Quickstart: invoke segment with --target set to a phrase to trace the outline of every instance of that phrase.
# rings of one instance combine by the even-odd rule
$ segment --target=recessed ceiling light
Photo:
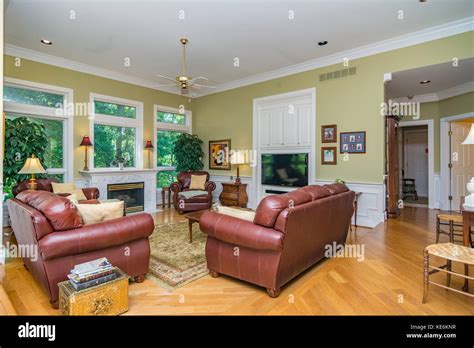
[[[321,41],[317,43],[319,44],[317,45],[321,46],[325,46],[328,42],[329,41]]]
[[[52,41],[45,39],[42,39],[40,40],[41,42],[42,43],[46,45],[52,45]]]
[[[428,0],[419,0],[420,3],[424,3],[429,1]]]
[[[420,84],[427,84],[431,82],[430,80],[424,80],[420,81]]]

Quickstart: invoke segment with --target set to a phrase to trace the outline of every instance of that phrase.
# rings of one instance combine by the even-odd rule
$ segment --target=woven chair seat
[[[463,222],[463,220],[462,215],[458,214],[452,214],[454,215],[448,214],[437,214],[437,218],[441,220],[450,221],[454,221],[452,222],[462,224]]]
[[[470,265],[474,265],[474,249],[472,248],[459,245],[451,243],[440,243],[428,245],[425,249],[428,253],[428,254],[440,257],[445,259]]]

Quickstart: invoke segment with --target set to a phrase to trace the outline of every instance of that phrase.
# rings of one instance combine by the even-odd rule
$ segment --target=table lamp
[[[28,189],[32,190],[36,190],[37,188],[37,183],[35,178],[35,174],[46,173],[46,171],[41,164],[40,160],[33,153],[32,156],[26,160],[25,164],[22,168],[18,173],[19,174],[31,174],[31,177],[28,183]]]
[[[154,147],[152,144],[151,140],[147,140],[144,149],[148,151],[148,166],[151,170],[151,163],[150,154]]]
[[[239,171],[240,164],[241,165],[243,165],[248,163],[248,161],[246,159],[245,153],[242,151],[238,150],[233,153],[230,160],[231,164],[236,165],[237,167],[237,175],[235,179],[235,183],[238,184],[242,183],[241,182]]]
[[[464,208],[474,209],[474,177],[471,177],[471,179],[467,184],[467,189],[470,194],[467,196],[465,198]],[[473,124],[472,122],[470,131],[466,138],[462,143],[464,145],[474,145],[474,122]]]
[[[88,135],[84,136],[80,145],[80,146],[84,146],[85,150],[85,164],[83,170],[85,171],[89,171],[88,164],[88,147],[92,147],[93,145],[89,137]]]

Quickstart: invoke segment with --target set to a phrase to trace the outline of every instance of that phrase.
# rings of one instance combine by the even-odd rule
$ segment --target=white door
[[[462,145],[462,143],[468,134],[471,126],[471,122],[451,122],[451,161],[452,165],[451,174],[451,195],[453,198],[451,206],[451,209],[456,210],[460,209],[461,197],[467,195],[466,184],[474,174],[474,145]]]
[[[419,197],[428,197],[428,130],[427,129],[407,130],[404,131],[404,162],[405,178],[415,179],[416,190]]]

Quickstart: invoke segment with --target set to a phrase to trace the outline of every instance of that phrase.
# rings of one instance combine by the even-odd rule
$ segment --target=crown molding
[[[346,58],[353,60],[393,50],[455,35],[474,30],[474,16],[466,18],[412,33],[337,53],[327,56],[260,74],[218,85],[216,89],[206,92],[194,92],[193,98],[217,93],[270,80],[340,63]],[[79,62],[8,44],[5,44],[5,54],[81,72],[136,85],[178,95],[181,95],[179,91],[169,88],[156,86],[156,82]]]
[[[157,83],[153,81],[144,79],[102,68],[55,56],[9,44],[5,44],[4,49],[4,53],[11,56],[34,61],[67,69],[85,73],[118,81],[140,86],[165,92],[178,95],[182,95],[179,92],[171,88],[157,87]]]
[[[197,93],[197,97],[213,94],[282,77],[312,70],[335,64],[342,63],[345,58],[353,60],[385,52],[401,48],[419,44],[467,32],[474,30],[474,15],[463,19],[447,23],[404,35],[348,50],[340,52],[324,57],[260,74],[246,78],[218,85],[216,89],[203,93]]]
[[[469,93],[474,91],[474,81],[471,81],[464,84],[460,85],[435,93],[426,94],[422,95],[417,95],[410,99],[406,97],[396,98],[393,99],[394,102],[407,102],[422,103],[439,101],[464,94]]]

